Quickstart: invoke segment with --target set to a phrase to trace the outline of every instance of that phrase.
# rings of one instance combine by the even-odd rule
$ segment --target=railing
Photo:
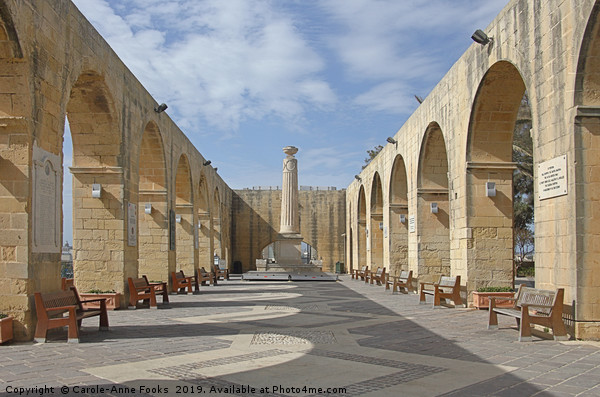
[[[336,191],[338,187],[330,186],[299,186],[299,190],[302,191]],[[281,190],[281,186],[254,186],[250,189],[251,188],[245,188],[242,190]]]

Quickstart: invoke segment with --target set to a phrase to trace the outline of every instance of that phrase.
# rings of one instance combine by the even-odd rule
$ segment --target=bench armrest
[[[434,282],[420,282],[420,285],[430,285],[434,286],[438,284]]]
[[[108,299],[106,298],[95,298],[93,299],[89,299],[79,301],[82,303],[98,302],[102,301],[106,301]]]
[[[63,306],[57,307],[45,308],[46,312],[57,311],[62,311],[69,310],[73,308],[77,309],[78,307],[75,305],[71,305],[67,306]]]

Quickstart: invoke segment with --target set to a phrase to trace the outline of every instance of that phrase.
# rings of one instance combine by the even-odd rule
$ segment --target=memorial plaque
[[[60,230],[62,209],[61,206],[62,186],[61,181],[61,158],[34,145],[33,150],[32,216],[33,220],[33,242],[32,251],[40,253],[57,253],[61,252],[61,241]]]
[[[128,246],[137,246],[137,208],[136,204],[128,203]]]
[[[539,200],[547,199],[568,194],[567,193],[567,160],[566,155],[563,155],[539,164],[538,166],[537,185],[537,190]]]
[[[175,250],[176,246],[176,228],[175,211],[171,209],[169,212],[169,232],[170,230],[169,238],[169,242],[170,242],[169,246],[170,250]]]
[[[408,221],[409,232],[411,232],[412,233],[416,231],[416,224],[415,217],[416,216],[413,215],[409,216]]]

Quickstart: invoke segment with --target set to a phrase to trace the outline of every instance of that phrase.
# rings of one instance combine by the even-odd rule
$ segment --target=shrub
[[[93,290],[89,290],[87,293],[101,294],[110,293],[115,293],[115,291],[113,290],[107,290],[91,289]]]
[[[2,319],[8,317],[8,315],[3,313],[0,313],[0,319]]]
[[[535,267],[522,267],[517,269],[517,276],[520,277],[527,277],[531,276],[531,277],[535,276]]]
[[[510,287],[482,287],[477,289],[477,292],[513,292],[514,290]]]

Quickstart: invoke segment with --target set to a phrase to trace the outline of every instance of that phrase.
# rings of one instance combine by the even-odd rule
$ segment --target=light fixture
[[[355,179],[359,181],[360,183],[362,181],[361,177],[359,175],[355,175]]]
[[[379,222],[379,229],[382,230],[383,230],[383,226],[384,228],[383,222]]]
[[[150,203],[146,203],[144,207],[144,210],[145,214],[151,214],[152,210],[152,204]]]
[[[430,205],[430,209],[431,213],[436,214],[438,213],[438,203],[431,203]]]
[[[182,218],[181,215],[177,214],[175,218],[176,219],[176,223],[181,223]]]
[[[394,138],[390,137],[389,136],[386,140],[388,141],[386,142],[393,144],[397,144],[397,142]]]
[[[168,107],[164,102],[154,109],[155,112],[160,113],[165,111]]]
[[[100,198],[101,196],[101,194],[102,188],[100,184],[94,183],[92,186],[92,197],[95,198]]]
[[[486,196],[489,197],[495,197],[496,195],[496,183],[494,182],[488,182],[490,181],[486,182]]]
[[[477,43],[482,45],[486,45],[492,41],[493,39],[480,29],[477,29],[470,38]]]
[[[406,215],[404,214],[400,214],[400,221],[402,224],[406,223]]]
[[[209,160],[207,160],[202,163],[204,164],[202,165],[207,166],[211,164],[211,161]]]
[[[197,226],[199,230],[200,229],[201,229],[202,226],[200,221],[199,221]]]

